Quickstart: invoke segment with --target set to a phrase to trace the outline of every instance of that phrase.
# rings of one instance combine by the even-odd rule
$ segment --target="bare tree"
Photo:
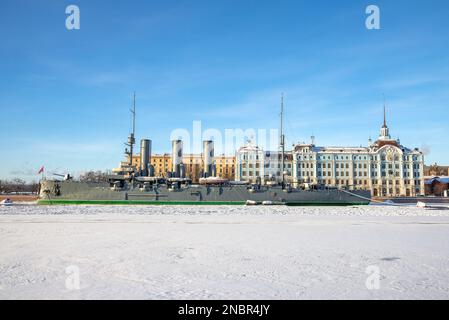
[[[8,181],[9,180],[4,180],[0,181],[0,192],[3,193],[37,193],[39,186],[36,182],[30,182],[28,183],[22,179],[18,178],[13,178],[12,180]]]
[[[107,171],[105,172],[98,170],[96,171],[89,171],[85,173],[80,175],[80,181],[83,182],[106,182],[108,181],[108,177],[110,174],[111,173]]]

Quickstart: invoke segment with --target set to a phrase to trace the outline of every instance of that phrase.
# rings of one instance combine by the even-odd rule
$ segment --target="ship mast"
[[[133,149],[135,142],[135,115],[136,113],[135,108],[135,104],[136,96],[135,98],[135,93],[134,91],[133,100],[133,106],[131,110],[130,108],[130,111],[132,115],[132,132],[128,138],[128,142],[126,145],[130,147],[129,156],[129,165],[131,166],[133,165],[132,161],[133,153]]]
[[[284,165],[285,149],[285,137],[283,132],[283,128],[284,104],[284,96],[282,92],[281,99],[281,104],[280,123],[280,139],[281,159],[281,168],[282,182],[282,186],[286,185],[285,184],[284,168],[285,164]]]

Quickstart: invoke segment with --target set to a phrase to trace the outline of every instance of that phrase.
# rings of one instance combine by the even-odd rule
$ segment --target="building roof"
[[[263,149],[256,145],[251,142],[248,142],[248,143],[238,149],[238,152],[252,152],[263,151]]]
[[[364,153],[369,154],[375,153],[379,150],[386,146],[391,146],[400,149],[403,153],[407,153],[422,154],[417,148],[413,149],[408,148],[402,145],[401,144],[399,139],[392,139],[389,130],[387,123],[386,116],[386,107],[384,102],[383,111],[383,125],[382,125],[379,137],[373,144],[369,138],[369,146],[365,147],[355,147],[333,146],[325,147],[315,146],[313,142],[311,143],[299,143],[294,146],[294,152],[297,152],[301,149],[306,148],[310,149],[310,151],[318,153],[333,153],[362,154]]]
[[[438,182],[444,184],[449,184],[449,176],[443,176],[439,177],[425,177],[425,184],[427,184],[429,185],[435,182]]]
[[[338,147],[332,146],[330,147],[318,147],[319,151],[323,152],[327,152],[334,153],[334,152],[341,153],[358,153],[369,152],[369,148],[361,147]]]
[[[339,153],[367,153],[371,150],[370,149],[366,147],[352,147],[334,146],[324,147],[322,146],[306,145],[299,144],[295,146],[295,151],[298,151],[299,148],[304,147],[308,147],[310,148],[312,152],[316,152]]]

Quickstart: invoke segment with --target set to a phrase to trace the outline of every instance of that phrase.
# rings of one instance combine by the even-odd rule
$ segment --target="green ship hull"
[[[290,189],[286,190],[278,186],[261,186],[255,189],[247,185],[191,185],[174,190],[164,185],[159,185],[150,189],[145,189],[131,185],[119,190],[113,188],[107,183],[87,183],[71,181],[61,181],[43,180],[41,184],[40,198],[37,203],[44,205],[237,205],[254,204],[300,206],[339,206],[366,205],[370,203],[370,192],[361,190],[350,191],[335,189],[312,190]]]
[[[37,204],[44,205],[221,205],[243,205],[247,204],[246,202],[234,201],[204,201],[200,202],[196,201],[150,201],[116,200],[67,200],[57,199],[51,200],[40,199]],[[350,206],[367,205],[370,203],[364,202],[347,202],[343,203],[339,202],[331,203],[333,202],[289,202],[287,203],[272,203],[272,205],[301,206]]]

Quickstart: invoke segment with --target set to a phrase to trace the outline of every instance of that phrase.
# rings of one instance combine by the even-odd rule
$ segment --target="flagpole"
[[[41,180],[44,180],[44,176],[45,168],[46,167],[42,166],[39,171],[38,174],[41,174]]]

